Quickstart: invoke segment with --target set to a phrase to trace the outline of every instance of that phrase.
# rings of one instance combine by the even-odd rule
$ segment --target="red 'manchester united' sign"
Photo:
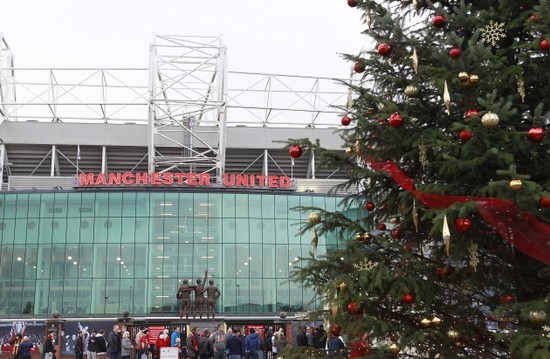
[[[84,187],[117,186],[176,186],[199,187],[207,187],[212,185],[210,174],[204,173],[192,173],[174,172],[154,173],[114,172],[112,173],[81,173],[79,177],[79,186]],[[223,186],[227,187],[262,188],[289,188],[292,183],[291,178],[287,176],[248,174],[223,174]]]

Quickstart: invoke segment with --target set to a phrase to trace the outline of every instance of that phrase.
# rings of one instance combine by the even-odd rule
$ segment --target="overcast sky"
[[[228,67],[230,71],[239,71],[299,75],[338,77],[348,77],[351,65],[340,58],[339,53],[356,53],[369,46],[366,36],[360,34],[363,28],[360,11],[347,5],[346,0],[125,0],[2,0],[0,4],[0,30],[14,53],[16,67],[148,67],[149,44],[153,33],[161,34],[215,36],[222,35],[228,50]]]

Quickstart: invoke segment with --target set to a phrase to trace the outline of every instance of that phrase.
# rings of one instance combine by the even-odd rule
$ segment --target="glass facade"
[[[331,211],[339,210],[339,197],[291,193],[180,192],[170,191],[108,191],[28,193],[0,193],[0,317],[32,316],[37,317],[48,316],[55,310],[67,317],[118,315],[126,309],[133,315],[177,315],[178,305],[175,294],[182,280],[204,279],[205,270],[221,291],[217,311],[223,313],[274,313],[312,310],[317,306],[312,292],[288,280],[289,274],[300,256],[307,256],[311,249],[311,233],[297,235],[308,215],[290,209],[299,206],[315,206]],[[334,239],[320,238],[317,254],[322,254],[335,245]]]

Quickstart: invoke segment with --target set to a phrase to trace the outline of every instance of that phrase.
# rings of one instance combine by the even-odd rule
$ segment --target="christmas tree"
[[[353,80],[349,84],[352,95],[341,121],[346,151],[332,152],[302,138],[290,141],[305,151],[314,150],[324,165],[348,173],[347,188],[357,188],[356,194],[344,200],[347,211],[331,212],[315,208],[299,207],[310,218],[301,233],[315,230],[315,237],[339,237],[338,246],[302,259],[302,265],[294,271],[293,280],[313,288],[326,307],[317,314],[347,337],[349,357],[384,358],[550,358],[550,185],[550,138],[545,133],[550,123],[550,2],[546,0],[482,0],[474,1],[384,0],[348,0],[344,11],[362,11],[366,38],[372,39],[371,49],[345,57],[353,67]],[[294,349],[289,350],[288,357],[323,357],[322,351]]]

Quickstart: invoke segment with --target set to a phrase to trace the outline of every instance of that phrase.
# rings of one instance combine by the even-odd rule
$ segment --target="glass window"
[[[249,243],[250,239],[249,228],[249,219],[245,218],[237,218],[236,221],[236,242],[239,243]]]
[[[275,196],[273,195],[268,195],[266,194],[261,196],[261,202],[262,210],[261,214],[264,219],[270,218],[274,218],[275,214],[275,199],[274,201]]]
[[[232,193],[228,193],[230,194],[224,194],[222,198],[223,199],[222,212],[223,217],[228,218],[235,217],[236,213],[236,195]]]
[[[138,192],[136,195],[136,210],[135,208],[136,213],[136,217],[148,217],[149,215],[149,193],[147,192]]]
[[[248,218],[249,216],[249,210],[248,195],[246,194],[236,194],[236,199],[235,197],[236,205],[236,217],[243,217]]]

